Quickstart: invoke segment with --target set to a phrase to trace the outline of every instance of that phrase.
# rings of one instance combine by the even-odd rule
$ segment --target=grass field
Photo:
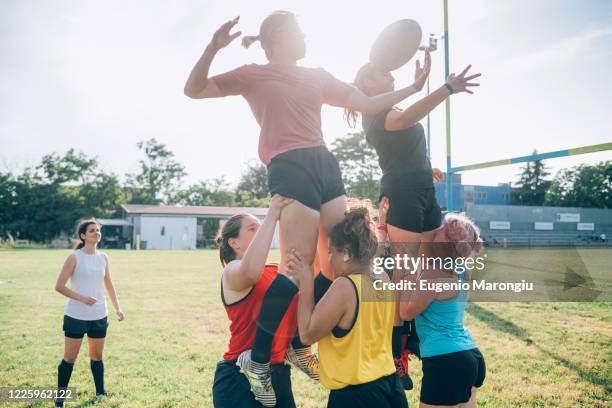
[[[220,359],[228,338],[228,322],[219,297],[220,268],[216,251],[108,251],[114,280],[126,317],[120,324],[112,314],[104,360],[109,397],[96,407],[212,407],[211,389],[216,360]],[[480,407],[609,407],[612,396],[612,302],[587,303],[475,303],[469,305],[466,323],[487,361],[487,377],[478,397]],[[55,280],[68,251],[56,250],[0,251],[0,386],[53,387],[56,383],[56,369],[63,352],[62,316],[66,299],[54,291]],[[85,341],[70,384],[78,389],[78,402],[69,405],[79,407],[91,406],[94,393]],[[293,373],[293,387],[298,407],[324,407],[326,399],[326,390],[297,373]],[[407,393],[411,406],[418,406],[421,364],[416,358],[409,367],[416,389]],[[583,259],[610,259],[610,253],[605,250],[584,250]],[[610,274],[609,263],[600,262]],[[30,406],[51,406],[39,403]]]

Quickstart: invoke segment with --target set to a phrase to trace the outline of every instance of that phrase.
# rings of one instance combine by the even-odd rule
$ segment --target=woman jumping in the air
[[[467,75],[470,65],[458,75],[451,74],[445,84],[404,110],[393,107],[374,115],[363,113],[362,122],[367,141],[376,149],[382,173],[380,196],[388,198],[388,208],[386,226],[393,256],[407,254],[412,257],[417,256],[421,242],[430,242],[434,232],[441,224],[441,211],[436,200],[433,180],[442,180],[442,174],[439,170],[433,171],[427,153],[427,149],[423,127],[418,122],[452,94],[463,92],[472,93],[471,88],[479,84],[469,82],[481,74]],[[394,90],[394,78],[391,73],[378,70],[373,65],[368,63],[359,70],[354,81],[355,85],[367,95],[375,95],[386,94]],[[394,326],[393,349],[396,366],[407,389],[412,388],[405,364],[406,360],[401,358],[402,349],[401,342],[403,324],[398,317]],[[415,75],[415,92],[421,90],[430,72],[431,62],[429,51],[426,49],[423,67],[417,59]],[[358,116],[357,111],[348,109],[345,114],[350,125],[354,126]],[[416,279],[416,275],[401,276],[397,270],[393,280],[406,279]]]
[[[284,211],[280,220],[281,272],[286,269],[287,249],[294,248],[301,253],[304,261],[312,265],[318,248],[322,273],[328,278],[332,277],[326,256],[321,256],[327,252],[327,237],[333,226],[342,221],[346,203],[345,191],[338,162],[325,146],[321,128],[321,105],[328,104],[374,115],[390,107],[416,92],[412,86],[396,91],[368,96],[358,89],[335,78],[324,69],[303,67],[296,65],[305,55],[304,36],[293,13],[281,11],[270,14],[262,23],[258,35],[244,38],[243,45],[248,46],[255,41],[260,42],[268,60],[267,64],[249,64],[209,78],[210,65],[217,53],[239,36],[240,32],[230,34],[230,30],[238,23],[239,17],[227,22],[218,29],[188,78],[184,91],[187,96],[197,99],[241,95],[246,99],[261,129],[259,140],[259,157],[267,167],[269,192],[293,198],[296,202]],[[262,400],[269,400],[273,390],[265,386],[269,381],[269,355],[272,336],[285,310],[281,307],[262,308],[271,312],[262,314],[255,347],[238,362],[249,379],[254,390]],[[300,349],[298,357],[303,369],[317,379],[316,366],[308,347]],[[269,290],[280,296],[284,293],[285,305],[293,298],[282,281],[274,281]]]

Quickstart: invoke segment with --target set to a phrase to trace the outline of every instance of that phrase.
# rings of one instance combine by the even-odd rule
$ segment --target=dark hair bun
[[[378,245],[375,229],[371,214],[371,203],[365,201],[355,201],[349,202],[349,207],[345,213],[345,217],[343,221],[335,226],[332,230],[330,237],[332,245],[339,250],[347,248],[353,259],[362,264],[370,263],[371,258],[375,256]]]

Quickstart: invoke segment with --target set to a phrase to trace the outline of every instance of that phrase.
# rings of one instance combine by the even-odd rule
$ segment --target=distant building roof
[[[120,206],[127,214],[143,214],[166,215],[188,215],[206,217],[229,217],[235,214],[242,213],[249,213],[258,216],[265,216],[267,212],[268,208],[247,207],[232,207],[210,206],[181,206],[159,205],[124,204]]]
[[[103,226],[131,226],[132,224],[128,221],[124,219],[105,219],[97,218],[96,220]]]

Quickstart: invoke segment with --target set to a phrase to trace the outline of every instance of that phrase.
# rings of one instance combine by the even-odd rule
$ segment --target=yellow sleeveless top
[[[395,372],[395,367],[392,355],[392,334],[395,310],[394,294],[390,291],[378,291],[374,290],[370,279],[359,274],[346,276],[354,283],[358,297],[357,301],[358,305],[357,316],[352,328],[344,337],[337,337],[332,333],[318,341],[318,347],[320,370],[320,382],[327,388],[332,390],[344,388],[349,385],[355,385],[370,382]],[[388,281],[386,274],[382,274],[380,279]]]

